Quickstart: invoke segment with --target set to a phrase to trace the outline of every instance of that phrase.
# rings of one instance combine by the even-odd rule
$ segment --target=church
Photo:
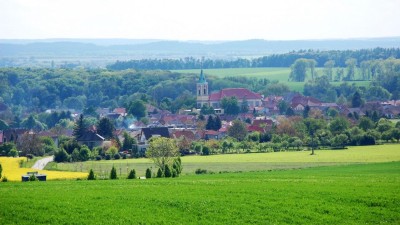
[[[247,101],[250,109],[261,106],[262,104],[262,96],[249,90],[245,88],[229,88],[223,89],[217,92],[209,93],[209,87],[202,69],[201,71],[199,79],[196,86],[197,88],[196,92],[197,94],[197,108],[201,108],[204,105],[211,106],[216,109],[221,107],[221,100],[224,98],[236,97],[240,105],[245,99]]]

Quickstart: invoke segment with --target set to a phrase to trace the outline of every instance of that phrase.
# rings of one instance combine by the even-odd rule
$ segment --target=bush
[[[14,148],[10,150],[8,154],[8,156],[13,157],[18,157],[18,151]]]
[[[209,147],[205,146],[203,146],[202,150],[202,154],[205,155],[209,155],[210,154],[210,150]]]
[[[107,154],[106,153],[105,158],[106,160],[110,160],[111,159],[111,155]]]
[[[157,176],[155,177],[159,178],[163,177],[163,174],[161,168],[159,168],[157,172]]]
[[[4,182],[8,182],[8,181],[7,177],[4,176],[1,181]]]
[[[376,143],[375,139],[372,135],[368,134],[365,134],[360,138],[359,143],[361,145],[375,145]]]
[[[148,168],[147,167],[145,177],[147,178],[151,178],[152,177],[151,170]]]
[[[129,174],[127,178],[128,179],[136,179],[136,172],[133,168],[129,173]]]
[[[37,181],[38,180],[36,176],[33,174],[29,177],[29,181]]]
[[[179,176],[176,170],[174,168],[172,171],[172,177],[174,178]]]
[[[34,157],[34,155],[32,154],[28,154],[25,156],[29,159],[33,159]]]
[[[103,159],[102,158],[100,155],[97,155],[95,158],[95,160],[99,161]]]
[[[114,159],[119,160],[121,157],[119,153],[115,153],[117,154],[114,154]]]
[[[207,174],[207,170],[206,169],[202,169],[198,168],[200,169],[196,169],[195,174]]]
[[[60,150],[55,152],[54,157],[54,161],[57,162],[65,162],[69,161],[70,156],[68,154],[64,149],[60,149]]]
[[[2,176],[2,165],[0,163],[0,179]]]
[[[95,180],[96,178],[94,173],[92,169],[90,169],[89,174],[87,180]]]
[[[165,177],[172,177],[172,172],[168,165],[167,166],[166,164],[164,173]]]
[[[122,159],[127,159],[127,154],[122,154]]]
[[[117,179],[117,172],[115,167],[113,166],[110,173],[110,179]]]

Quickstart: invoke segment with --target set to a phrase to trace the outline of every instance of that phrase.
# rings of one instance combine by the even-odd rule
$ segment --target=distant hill
[[[312,49],[317,50],[344,50],[369,49],[377,47],[388,48],[400,48],[400,37],[392,37],[388,38],[375,38],[331,40],[308,40],[278,41],[258,40],[260,39],[237,41],[185,41],[151,40],[119,39],[54,39],[32,40],[5,40],[0,39],[0,60],[3,60],[0,66],[9,65],[3,61],[15,58],[35,58],[35,60],[62,60],[66,61],[71,60],[112,62],[116,60],[138,59],[149,58],[170,58],[201,57],[227,59],[231,59],[240,57],[247,58],[251,58],[279,53],[286,53],[292,51]]]

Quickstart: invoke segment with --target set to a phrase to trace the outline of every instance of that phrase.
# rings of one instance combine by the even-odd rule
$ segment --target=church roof
[[[206,83],[205,74],[204,76],[203,71],[201,68],[201,71],[198,83]]]
[[[252,100],[255,99],[259,100],[263,98],[262,97],[260,94],[256,93],[244,88],[226,88],[228,89],[223,89],[218,92],[214,93],[213,93],[209,96],[209,100],[212,101],[219,101],[223,99],[225,97],[236,97],[239,101],[245,98],[248,100]]]

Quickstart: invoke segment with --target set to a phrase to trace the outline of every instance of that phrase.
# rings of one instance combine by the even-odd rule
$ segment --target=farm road
[[[44,168],[47,164],[48,163],[53,161],[53,156],[49,156],[49,157],[44,158],[36,161],[34,165],[31,167],[34,169],[43,170]]]

